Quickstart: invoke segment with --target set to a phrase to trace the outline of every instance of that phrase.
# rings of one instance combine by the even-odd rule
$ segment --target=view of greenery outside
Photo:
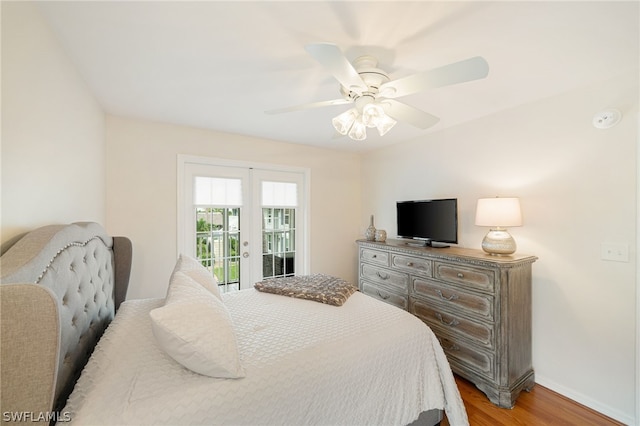
[[[240,208],[226,208],[200,207],[196,210],[196,255],[203,265],[215,275],[220,285],[239,284],[239,240],[240,236],[239,223]]]

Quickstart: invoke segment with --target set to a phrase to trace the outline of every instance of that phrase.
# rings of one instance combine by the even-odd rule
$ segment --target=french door
[[[197,258],[215,275],[223,292],[248,288],[261,279],[304,274],[308,267],[307,232],[307,219],[306,215],[308,172],[302,169],[287,169],[266,165],[254,165],[184,156],[178,156],[179,177],[178,189],[179,195],[178,252]]]

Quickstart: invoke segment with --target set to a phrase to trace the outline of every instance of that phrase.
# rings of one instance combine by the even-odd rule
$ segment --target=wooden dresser
[[[416,247],[399,240],[389,240],[383,243],[358,239],[359,255],[359,289],[364,293],[411,312],[427,324],[438,337],[454,372],[474,383],[497,406],[511,408],[522,389],[529,390],[534,386],[534,372],[532,367],[531,314],[531,264],[537,260],[536,256],[516,255],[499,257],[489,255],[480,250],[455,247],[445,248]]]

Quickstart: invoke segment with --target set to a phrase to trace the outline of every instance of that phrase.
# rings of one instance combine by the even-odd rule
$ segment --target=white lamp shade
[[[479,226],[500,227],[513,227],[522,225],[522,218],[520,204],[518,198],[497,198],[487,198],[479,199],[477,204],[475,224]]]

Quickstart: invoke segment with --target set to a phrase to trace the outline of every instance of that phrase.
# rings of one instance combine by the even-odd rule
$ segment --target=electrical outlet
[[[601,259],[604,260],[622,262],[629,262],[629,249],[627,244],[615,243],[601,243]]]

